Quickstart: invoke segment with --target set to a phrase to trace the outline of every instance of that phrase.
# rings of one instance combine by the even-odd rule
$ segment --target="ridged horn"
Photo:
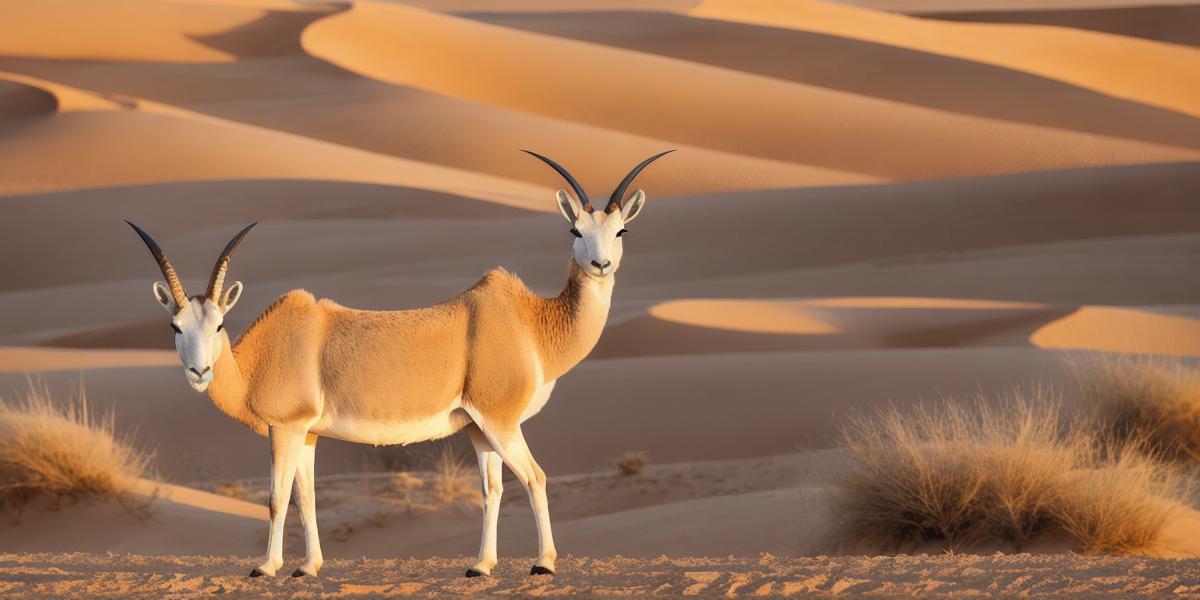
[[[575,193],[580,202],[584,211],[590,213],[594,211],[589,199],[581,186],[578,182],[567,170],[557,163],[545,156],[529,150],[521,150],[539,159],[549,165],[567,181]]]
[[[245,236],[257,223],[257,221],[244,228],[230,241],[222,252],[215,265],[205,295],[205,297],[215,303],[219,303],[219,296],[222,290],[226,272],[231,261],[233,255],[236,250]]]
[[[624,197],[630,185],[639,173],[652,162],[665,155],[675,151],[673,149],[662,152],[644,160],[630,171],[613,192],[605,209],[606,213],[623,206]]]
[[[168,287],[177,306],[184,306],[187,302],[187,295],[181,282],[175,270],[169,260],[163,253],[161,249],[151,236],[131,221],[124,221],[133,228],[148,248],[157,262],[166,280]]]

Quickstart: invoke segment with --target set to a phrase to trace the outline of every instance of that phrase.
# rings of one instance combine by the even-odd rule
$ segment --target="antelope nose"
[[[203,370],[199,370],[194,367],[189,367],[189,370],[195,374],[196,376],[201,377],[205,374],[211,370],[211,366],[203,368]]]
[[[592,259],[591,264],[596,267],[602,271],[608,268],[612,264],[611,260],[607,260],[602,264],[597,261],[593,260]]]

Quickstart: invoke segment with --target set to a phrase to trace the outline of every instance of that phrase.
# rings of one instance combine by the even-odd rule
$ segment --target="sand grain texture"
[[[0,522],[0,597],[330,597],[668,596],[1057,597],[1200,596],[1195,557],[1200,555],[1197,512],[1186,506],[1148,558],[1080,558],[1058,539],[1018,548],[992,544],[934,556],[863,557],[829,541],[831,481],[848,467],[838,428],[851,413],[1071,383],[1069,361],[1103,352],[1200,357],[1200,47],[1176,26],[1196,13],[1187,3],[1080,0],[1024,1],[867,0],[834,3],[805,0],[437,0],[298,4],[281,0],[0,0],[0,398],[19,394],[33,377],[64,398],[84,386],[94,409],[115,415],[117,432],[156,453],[155,474],[169,483],[137,482],[133,493],[155,507],[147,520],[112,504],[33,505],[18,522]],[[397,310],[440,303],[502,265],[544,296],[561,291],[572,240],[552,198],[564,182],[521,148],[545,152],[572,170],[597,202],[645,155],[677,148],[636,180],[650,200],[628,233],[607,329],[591,356],[558,382],[553,400],[522,429],[550,480],[550,502],[561,559],[556,579],[526,578],[536,541],[531,511],[519,485],[510,480],[502,503],[498,576],[472,582],[460,577],[480,539],[476,497],[439,505],[400,485],[431,480],[418,447],[380,450],[322,438],[317,453],[318,507],[327,564],[320,579],[245,579],[264,543],[269,443],[231,420],[186,385],[166,317],[149,292],[160,272],[123,220],[139,222],[161,243],[192,292],[202,290],[217,251],[247,222],[261,222],[238,251],[228,276],[247,287],[225,324],[236,336],[279,295],[298,287],[358,309]],[[619,475],[613,461],[627,452],[646,452],[650,464],[637,476]],[[287,566],[298,563],[303,540],[294,512],[285,538]],[[400,458],[416,465],[406,477],[378,471]]]
[[[471,580],[459,578],[460,565],[470,559],[381,560],[373,559],[328,561],[320,578],[259,580],[213,572],[248,570],[254,559],[204,556],[160,558],[134,555],[22,555],[0,554],[0,576],[16,579],[3,584],[6,596],[14,599],[86,595],[96,598],[199,598],[215,594],[269,598],[286,598],[323,595],[344,598],[410,597],[416,598],[542,596],[610,598],[636,596],[698,597],[815,596],[958,598],[1000,594],[1031,598],[1164,596],[1189,598],[1200,592],[1194,561],[1157,561],[1133,558],[1091,558],[1068,556],[1001,555],[985,557],[939,556],[784,559],[765,555],[757,558],[559,559],[559,574],[552,578],[528,578],[524,564],[501,563],[492,577]]]

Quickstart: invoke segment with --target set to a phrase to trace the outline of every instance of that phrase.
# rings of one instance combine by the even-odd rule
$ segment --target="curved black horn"
[[[143,230],[138,226],[130,221],[124,221],[133,228],[148,248],[157,262],[167,282],[168,286],[177,306],[184,306],[187,302],[187,296],[183,286],[175,270],[156,242]]]
[[[205,295],[209,299],[215,303],[219,302],[219,296],[222,290],[225,275],[233,255],[236,250],[245,236],[258,223],[256,222],[244,228],[230,241],[222,252],[215,265]]]
[[[671,149],[657,154],[645,160],[631,170],[627,175],[620,183],[611,195],[608,203],[605,208],[605,212],[611,212],[614,207],[620,208],[623,204],[624,196],[628,188],[632,182],[641,171],[652,162],[665,155],[676,150]]]
[[[580,184],[577,181],[567,170],[549,158],[535,152],[528,150],[522,150],[522,151],[535,157],[549,165],[565,179],[570,185],[581,203],[582,207],[585,212],[593,212],[593,209],[587,196]]]

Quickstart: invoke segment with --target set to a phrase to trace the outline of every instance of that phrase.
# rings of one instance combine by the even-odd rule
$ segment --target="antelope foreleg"
[[[274,576],[283,562],[284,525],[297,468],[301,461],[306,432],[302,430],[294,430],[271,425],[269,432],[272,456],[271,474],[270,523],[267,554],[265,561],[250,573],[250,577],[267,576]]]

